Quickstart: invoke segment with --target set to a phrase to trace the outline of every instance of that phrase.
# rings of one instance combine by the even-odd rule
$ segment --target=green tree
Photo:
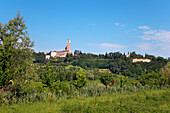
[[[147,73],[145,72],[147,71],[143,72],[141,76],[138,77],[140,78],[138,78],[140,82],[142,85],[157,86],[164,86],[167,82],[167,78],[164,77],[166,76],[161,76],[163,75],[159,72],[156,72],[152,71],[151,73]]]
[[[118,75],[119,80],[121,89],[123,86],[124,88],[124,86],[127,82],[128,81],[128,77],[126,75],[126,77],[120,74],[121,75]]]
[[[109,72],[111,71],[105,71],[101,73],[100,79],[101,83],[105,85],[106,87],[107,90],[107,86],[108,86],[110,82],[112,77],[113,77],[112,73]]]
[[[38,52],[40,53],[33,52],[33,57],[35,58],[33,62],[36,63],[44,63],[45,61],[45,56],[44,52]]]
[[[170,63],[169,61],[165,67],[161,69],[161,74],[166,77],[168,81],[168,85],[170,85]]]
[[[74,86],[78,89],[80,89],[85,86],[86,82],[87,82],[86,77],[86,73],[82,71],[84,70],[80,69],[79,71],[75,70],[77,71],[76,74],[76,75],[72,83],[73,83]]]
[[[33,50],[30,48],[32,48],[34,44],[31,41],[28,34],[26,25],[25,24],[23,20],[23,17],[20,16],[20,13],[17,13],[17,17],[16,17],[5,24],[3,25],[0,21],[0,86],[1,88],[8,84],[9,80],[14,80],[14,84],[16,85],[22,82],[23,83],[27,83],[29,80],[31,67],[30,65],[32,64],[32,54]]]
[[[46,85],[46,86],[50,88],[51,92],[54,88],[54,84],[56,75],[54,74],[56,73],[52,73],[52,71],[49,67],[49,63],[47,63],[46,68],[46,70],[42,77],[42,83]]]

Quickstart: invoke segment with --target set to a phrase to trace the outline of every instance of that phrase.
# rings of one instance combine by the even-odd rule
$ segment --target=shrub
[[[105,86],[107,90],[107,86],[108,86],[110,82],[112,77],[113,77],[112,73],[109,72],[111,71],[105,71],[101,73],[100,79],[102,84],[105,85]]]

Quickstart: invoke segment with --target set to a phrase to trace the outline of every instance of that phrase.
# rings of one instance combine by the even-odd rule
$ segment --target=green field
[[[170,112],[170,89],[168,88],[169,89],[156,90],[144,91],[133,93],[128,93],[130,92],[124,93],[117,93],[109,95],[105,95],[98,97],[87,97],[89,98],[81,97],[76,97],[72,99],[61,99],[57,100],[54,98],[48,98],[47,101],[31,103],[23,104],[16,104],[8,106],[1,106],[0,108],[0,112],[3,113],[10,113],[14,112],[19,113],[25,113],[23,112],[31,113],[40,112],[38,113],[48,112],[52,112],[56,113],[61,112],[75,112],[73,113],[82,112],[88,112],[92,113],[97,112],[107,112],[105,113],[112,112],[161,112],[166,113]]]

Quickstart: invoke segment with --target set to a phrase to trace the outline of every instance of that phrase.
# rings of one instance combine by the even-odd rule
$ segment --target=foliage
[[[44,52],[38,52],[40,53],[33,52],[33,57],[35,58],[33,62],[36,63],[44,63],[45,61],[45,56]]]
[[[0,88],[8,90],[10,89],[10,91],[8,91],[10,96],[9,98],[18,97],[19,97],[27,93],[28,87],[30,82],[32,78],[32,73],[34,73],[35,72],[32,66],[32,60],[33,62],[32,53],[33,52],[32,48],[34,44],[30,39],[28,34],[26,24],[25,26],[25,21],[23,21],[23,17],[20,16],[20,13],[17,13],[17,17],[16,17],[5,24],[0,24]],[[10,80],[14,81],[14,83],[12,86],[8,84]]]
[[[118,52],[111,52],[109,53],[96,55],[91,53],[83,53],[82,51],[76,50],[75,49],[74,55],[67,55],[67,57],[65,58],[57,58],[57,61],[55,65],[60,66],[69,66],[67,65],[79,66],[85,69],[89,70],[97,68],[102,69],[108,69],[114,74],[120,74],[120,73],[125,76],[137,77],[139,74],[140,76],[145,69],[148,72],[150,72],[158,70],[163,67],[167,64],[167,60],[161,57],[157,57],[150,55],[146,54],[145,57],[143,55],[137,54],[134,52],[130,53],[130,57],[126,57],[126,55]],[[151,61],[150,63],[144,62],[139,62],[133,63],[132,60],[134,58],[146,58],[151,59]],[[51,57],[50,62],[54,62],[54,61]]]
[[[97,68],[102,69],[108,69],[114,74],[120,74],[120,73],[125,76],[136,77],[136,78],[140,75],[141,75],[144,70],[145,70],[150,73],[150,72],[158,70],[163,67],[167,64],[167,59],[165,59],[161,57],[156,57],[152,55],[145,54],[145,56],[138,54],[134,53],[136,52],[129,53],[130,55],[130,57],[126,57],[126,55],[119,52],[112,52],[104,54],[100,54],[98,55],[90,53],[83,53],[83,52],[79,50],[75,50],[74,52],[74,56],[71,54],[66,54],[68,55],[64,58],[57,58],[57,62],[55,59],[56,58],[50,58],[49,60],[43,61],[45,62],[49,61],[55,65],[58,66],[69,66],[67,65],[79,66],[85,69],[89,70]],[[151,59],[151,62],[147,63],[148,62],[139,62],[133,63],[132,60],[134,58],[146,58]]]
[[[155,72],[153,71],[150,73],[143,72],[142,75],[143,76],[139,76],[139,80],[142,85],[156,86],[160,87],[166,85],[167,81],[167,79],[163,76],[162,75],[160,72]]]
[[[71,54],[67,54],[65,58],[50,58],[49,60],[45,60],[45,54],[42,52],[36,53],[31,49],[33,46],[33,42],[29,39],[27,29],[22,18],[19,13],[18,16],[4,25],[0,23],[0,86],[1,90],[0,101],[0,105],[7,105],[25,103],[32,103],[38,101],[43,101],[52,103],[61,98],[66,99],[78,97],[82,98],[86,97],[90,97],[107,96],[107,98],[114,93],[117,97],[117,94],[126,93],[137,92],[149,90],[153,88],[167,88],[166,84],[169,79],[169,62],[166,67],[167,60],[161,57],[155,57],[151,55],[147,55],[143,56],[134,52],[131,53],[130,57],[126,57],[126,55],[118,52],[112,53],[101,54],[97,55],[89,53],[85,53],[75,49],[74,56]],[[85,105],[87,104],[75,103],[71,104],[71,106],[66,103],[62,104],[67,106],[62,107],[61,112],[112,112],[112,110],[110,107],[104,107],[100,109],[101,105],[107,105],[109,106],[110,102],[106,99],[103,103],[98,100],[94,102],[93,106]],[[127,110],[130,112],[137,112],[136,109],[131,106],[126,105],[122,102],[125,102],[122,97],[118,97],[120,98],[117,102],[113,99],[111,104],[116,103],[120,104],[115,104],[116,108],[113,108],[114,111],[123,111]],[[131,60],[134,58],[147,58],[151,59],[151,63],[141,62],[133,63]],[[114,86],[107,87],[113,77],[113,73],[119,75],[116,77],[114,77]],[[102,69],[110,70],[111,71],[101,72]],[[144,94],[148,100],[150,98],[149,96]],[[159,72],[158,71],[161,67],[163,71]],[[135,99],[135,101],[138,100],[138,95]],[[100,106],[96,106],[99,102]],[[136,80],[137,76],[139,80]],[[107,110],[104,108],[108,108]],[[151,110],[152,112],[155,110]]]
[[[84,70],[80,69],[79,71],[75,72],[75,77],[73,81],[72,80],[72,84],[78,89],[81,89],[84,85],[85,87],[86,81],[87,83],[86,77],[86,73],[82,71]]]
[[[111,78],[114,76],[109,72],[111,71],[105,71],[101,73],[100,79],[101,83],[104,83],[102,84],[106,86],[106,90],[107,88],[107,87],[109,84],[111,80]]]
[[[64,95],[65,95],[65,94],[69,96],[70,95],[74,92],[73,91],[71,88],[70,84],[66,82],[61,82],[59,85],[59,90],[58,91]]]
[[[128,77],[126,75],[126,77],[122,75],[118,75],[120,87],[122,87],[120,88],[124,87],[124,86],[127,82],[128,81]]]
[[[52,101],[65,98],[66,99],[68,99],[78,97],[93,97],[104,96],[121,92],[121,93],[125,93],[125,92],[129,93],[134,92],[132,93],[139,92],[153,89],[162,89],[170,87],[168,86],[161,87],[159,88],[155,87],[143,86],[139,84],[135,85],[130,85],[132,84],[128,83],[123,87],[121,88],[119,84],[106,88],[103,84],[98,81],[88,81],[86,85],[80,89],[78,89],[73,85],[68,82],[64,82],[56,81],[58,82],[54,82],[54,89],[51,93],[51,91],[49,87],[42,87],[44,86],[41,82],[31,83],[27,88],[26,92],[24,93],[20,96],[15,96],[11,95],[10,91],[6,92],[4,92],[3,97],[1,92],[0,99],[0,104],[3,105],[17,104],[22,103],[26,103],[40,101],[48,101],[46,100]],[[115,78],[114,80],[116,80]]]
[[[52,90],[54,89],[54,85],[56,74],[51,72],[51,69],[49,67],[49,63],[47,63],[46,68],[45,74],[43,75],[42,76],[42,83],[44,84]]]
[[[23,112],[21,113],[28,112],[30,113],[43,112],[86,112],[90,113],[101,112],[103,113],[108,112],[157,112],[165,112],[163,113],[169,112],[170,96],[170,90],[168,89],[161,89],[161,90],[141,91],[142,92],[130,93],[120,93],[108,95],[97,97],[89,97],[91,98],[83,97],[78,97],[71,99],[63,99],[57,100],[53,97],[43,101],[31,103],[23,104],[16,104],[9,106],[4,106],[0,108],[1,112],[5,113],[6,112]]]
[[[33,64],[32,67],[32,73],[31,71],[32,76],[30,77],[30,81],[33,82],[40,82],[40,77],[41,73],[39,71],[41,67],[39,67],[41,66],[37,64]]]
[[[31,47],[33,47],[33,42],[31,42],[30,38],[29,38],[26,25],[24,24],[23,17],[22,18],[18,12],[17,17],[16,17],[8,22],[7,24],[0,24],[0,65],[0,86],[1,88],[8,84],[9,80],[16,79],[24,79],[28,78],[29,74],[28,73],[30,68],[29,67],[32,61],[32,51]]]
[[[92,113],[97,112],[105,112],[103,113],[112,112],[120,113],[125,112],[164,112],[168,112],[169,110],[168,106],[169,104],[169,95],[167,94],[170,94],[169,90],[165,90],[167,91],[155,91],[141,92],[130,94],[129,95],[125,93],[116,95],[110,95],[99,97],[87,98],[89,99],[79,98],[79,102],[78,99],[72,100],[69,104],[67,100],[67,102],[65,102],[65,106],[62,108],[61,106],[61,110],[64,112],[88,112]],[[161,101],[164,101],[163,106]],[[71,103],[73,104],[70,104]]]
[[[161,69],[161,74],[167,78],[168,80],[168,85],[170,85],[170,62],[168,62],[166,66]]]
[[[95,76],[94,75],[94,71],[92,70],[87,70],[86,75],[87,79],[92,80],[96,79],[94,78]]]

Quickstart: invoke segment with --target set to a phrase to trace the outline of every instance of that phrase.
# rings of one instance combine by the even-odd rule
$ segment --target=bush
[[[105,85],[105,86],[107,90],[107,86],[108,86],[110,82],[112,77],[113,77],[112,73],[109,72],[111,71],[105,71],[101,73],[100,79],[102,84]]]
[[[162,87],[160,86],[165,86],[167,83],[167,78],[166,78],[163,76],[162,75],[160,72],[155,72],[153,71],[150,73],[143,72],[141,76],[138,77],[140,78],[138,78],[140,82],[143,86],[148,85],[152,87],[155,86]]]

